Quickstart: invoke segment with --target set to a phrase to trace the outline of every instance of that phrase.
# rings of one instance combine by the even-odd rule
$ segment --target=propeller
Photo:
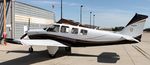
[[[27,36],[27,33],[26,33],[19,38],[22,39]]]

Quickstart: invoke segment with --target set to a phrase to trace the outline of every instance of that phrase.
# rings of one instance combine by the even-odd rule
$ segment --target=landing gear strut
[[[29,49],[29,51],[30,53],[34,51],[33,50],[32,45]]]

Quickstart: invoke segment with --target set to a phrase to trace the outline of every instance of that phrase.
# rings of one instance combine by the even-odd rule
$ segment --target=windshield
[[[53,32],[59,32],[59,27],[61,26],[57,25],[51,25],[50,27],[46,29],[46,31]]]

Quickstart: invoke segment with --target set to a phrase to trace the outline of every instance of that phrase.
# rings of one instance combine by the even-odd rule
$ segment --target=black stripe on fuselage
[[[66,37],[60,36],[49,34],[36,34],[34,35],[29,35],[29,38],[32,39],[51,39],[59,42],[64,44],[65,45],[73,47],[80,47],[93,46],[97,46],[110,45],[122,44],[126,44],[135,43],[134,41],[122,40],[123,41],[109,42],[101,42],[89,41],[77,39],[74,39]]]

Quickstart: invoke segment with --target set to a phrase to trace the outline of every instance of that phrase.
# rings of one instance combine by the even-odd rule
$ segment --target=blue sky
[[[85,24],[89,24],[90,22],[89,17],[90,19],[90,15],[89,12],[92,11],[94,15],[95,14],[96,14],[95,21],[97,26],[110,27],[121,26],[125,26],[135,14],[136,13],[145,14],[149,16],[150,14],[150,0],[63,0],[63,18],[70,19],[77,21],[80,21],[79,16],[81,3],[83,6],[83,23]],[[19,1],[34,5],[51,11],[55,12],[56,16],[56,20],[59,20],[60,18],[60,0],[17,0]],[[148,18],[145,28],[150,27],[150,21]],[[52,8],[52,6],[53,5],[56,7]]]

